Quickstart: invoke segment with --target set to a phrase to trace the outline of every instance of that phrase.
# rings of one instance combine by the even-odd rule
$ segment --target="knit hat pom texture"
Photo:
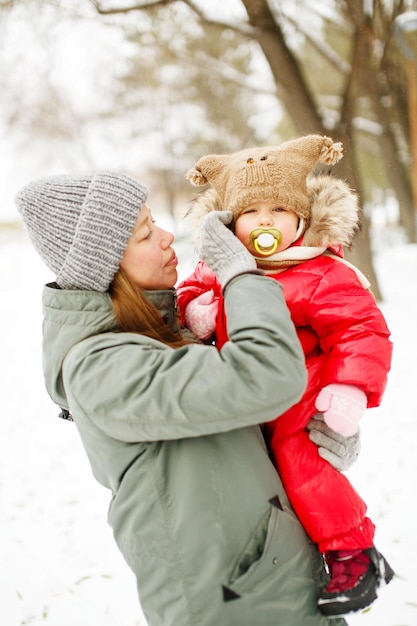
[[[343,157],[343,148],[341,142],[335,143],[331,138],[321,135],[309,135],[282,143],[279,147],[260,147],[247,149],[230,155],[209,155],[202,157],[187,174],[187,178],[196,186],[204,185],[210,183],[219,196],[224,210],[231,210],[236,218],[244,208],[257,201],[272,201],[285,208],[292,210],[300,217],[308,219],[310,212],[310,201],[307,190],[307,178],[318,162],[330,165],[337,163]]]

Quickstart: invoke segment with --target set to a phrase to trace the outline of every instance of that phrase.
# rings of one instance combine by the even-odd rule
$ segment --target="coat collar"
[[[163,320],[174,333],[179,334],[180,330],[178,319],[177,301],[175,289],[167,289],[165,290],[160,290],[144,291],[144,293],[147,298],[158,310]]]

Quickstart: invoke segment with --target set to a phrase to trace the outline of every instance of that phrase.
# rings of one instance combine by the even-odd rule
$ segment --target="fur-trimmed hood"
[[[321,175],[307,179],[307,189],[310,200],[310,216],[306,219],[304,232],[291,248],[300,247],[335,249],[342,246],[350,247],[359,227],[359,206],[357,194],[343,181],[328,175]],[[212,211],[222,211],[228,209],[221,204],[220,195],[211,187],[204,193],[194,199],[191,206],[186,215],[191,221],[194,229],[196,244],[199,240],[199,223],[203,216]],[[271,262],[277,255],[270,256]],[[283,259],[283,253],[288,251],[283,251],[279,254]]]

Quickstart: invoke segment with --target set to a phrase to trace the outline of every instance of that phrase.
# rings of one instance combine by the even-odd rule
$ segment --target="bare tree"
[[[280,0],[240,0],[239,15],[199,0],[164,0],[132,1],[120,6],[110,0],[78,0],[70,5],[57,0],[52,4],[67,15],[71,11],[82,19],[98,13],[104,22],[118,24],[125,32],[126,39],[137,48],[131,57],[114,93],[109,95],[107,112],[103,106],[95,119],[129,119],[130,141],[146,132],[162,143],[157,165],[162,186],[167,187],[168,201],[173,207],[179,181],[194,158],[207,151],[234,150],[266,139],[268,143],[285,139],[294,134],[324,133],[344,143],[344,159],[335,168],[335,173],[344,178],[359,192],[363,204],[370,200],[375,187],[392,188],[399,202],[401,223],[410,241],[416,241],[413,201],[411,191],[406,79],[400,51],[393,36],[392,25],[397,15],[415,4],[416,0],[368,3],[361,0],[327,0],[311,3],[301,0],[291,3]],[[51,136],[70,131],[76,136],[89,121],[73,114],[57,92],[50,88],[48,98],[25,111],[25,98],[15,98],[18,108],[10,107],[10,124],[26,122],[37,133],[48,132]],[[368,275],[377,298],[381,296],[373,267],[368,215],[364,212],[362,218],[363,228],[348,256]],[[283,114],[279,127],[262,137],[262,129],[251,122],[258,109],[258,95],[263,90]],[[267,86],[251,81],[255,73],[251,65],[254,58],[262,59]],[[12,6],[26,7],[25,1],[0,1],[0,11],[10,11]],[[38,8],[51,6],[44,0],[35,0]]]
[[[240,0],[246,12],[246,20],[229,20],[225,17],[211,15],[207,6],[195,0],[156,0],[149,2],[134,2],[121,8],[94,0],[93,4],[101,15],[153,12],[183,4],[197,17],[204,32],[231,30],[247,41],[256,42],[270,68],[275,84],[277,97],[284,107],[295,131],[301,134],[314,132],[330,134],[344,143],[344,158],[335,171],[357,189],[363,201],[367,198],[369,179],[374,174],[364,167],[366,151],[376,154],[382,165],[385,175],[400,201],[402,222],[410,241],[415,241],[415,231],[410,180],[400,158],[400,144],[407,146],[409,139],[398,121],[403,118],[404,104],[404,84],[391,69],[398,61],[398,53],[392,40],[392,23],[398,13],[405,9],[403,0],[395,0],[391,3],[374,3],[376,11],[365,12],[363,0],[351,0],[322,3],[321,28],[314,37],[304,21],[295,19],[288,9],[288,4],[278,0]],[[372,261],[368,217],[362,215],[363,228],[348,256],[368,275],[377,298],[381,297]],[[311,59],[318,63],[325,63],[338,87],[333,99],[337,104],[331,112],[323,103],[322,95],[318,89],[319,81],[312,80]],[[205,41],[201,38],[201,50],[213,56],[213,50],[205,50]],[[291,33],[298,34],[298,45],[291,44]],[[344,40],[344,48],[338,51],[334,42]],[[306,59],[305,50],[307,46],[314,53]],[[342,37],[333,38],[336,28]],[[312,11],[318,11],[316,3]]]

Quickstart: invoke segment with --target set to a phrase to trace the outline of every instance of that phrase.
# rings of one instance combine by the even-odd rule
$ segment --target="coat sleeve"
[[[372,293],[363,287],[352,270],[341,263],[330,260],[316,285],[313,294],[309,293],[309,301],[304,303],[306,325],[312,327],[319,339],[321,349],[327,357],[321,379],[323,386],[332,383],[344,383],[356,385],[367,394],[369,408],[379,405],[385,389],[392,356],[392,346],[389,329]]]
[[[125,442],[186,438],[227,431],[271,420],[299,400],[305,388],[306,376],[304,357],[279,284],[265,277],[246,274],[233,279],[225,290],[225,303],[229,326],[229,340],[219,352],[215,347],[193,344],[174,349],[142,335],[129,333],[106,333],[87,339],[73,347],[65,359],[63,373],[65,389],[75,421],[90,420],[108,435]]]

